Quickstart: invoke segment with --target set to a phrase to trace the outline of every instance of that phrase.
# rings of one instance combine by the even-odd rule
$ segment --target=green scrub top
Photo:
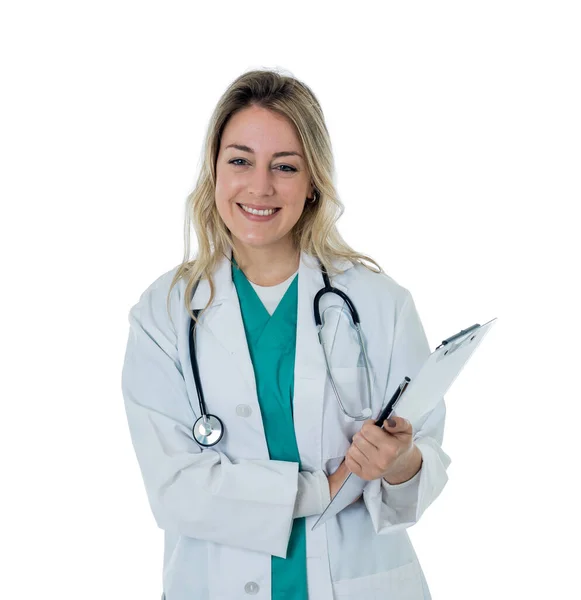
[[[275,460],[297,462],[301,470],[299,453],[295,435],[293,416],[294,373],[296,338],[298,274],[294,279],[271,316],[233,257],[232,277],[238,295],[245,332],[254,370],[257,392],[270,459]],[[306,533],[305,517],[294,519],[286,559],[271,555],[272,600],[307,600]]]

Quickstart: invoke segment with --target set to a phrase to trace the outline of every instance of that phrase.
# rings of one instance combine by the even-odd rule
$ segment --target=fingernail
[[[388,418],[387,421],[389,427],[395,427],[396,423],[394,419],[390,418]]]

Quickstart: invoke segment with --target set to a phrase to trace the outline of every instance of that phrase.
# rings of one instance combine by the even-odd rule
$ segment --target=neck
[[[253,247],[234,241],[233,246],[233,254],[239,267],[250,281],[260,286],[272,286],[283,282],[298,270],[300,259],[300,251],[293,247]]]

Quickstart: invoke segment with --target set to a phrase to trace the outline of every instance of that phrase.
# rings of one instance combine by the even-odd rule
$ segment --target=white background
[[[348,244],[378,260],[384,270],[412,292],[432,348],[460,329],[498,317],[498,321],[446,396],[448,411],[444,448],[452,459],[447,487],[410,533],[435,600],[460,599],[578,597],[579,481],[579,300],[579,231],[581,127],[579,16],[575,2],[288,2],[115,2],[11,2],[0,8],[1,110],[0,114],[2,305],[2,532],[1,597],[29,598],[158,600],[161,595],[162,535],[151,514],[126,424],[120,380],[128,329],[127,312],[150,282],[182,260],[184,199],[194,186],[207,121],[221,94],[235,77],[252,68],[280,68],[309,84],[321,102],[332,138],[339,193],[347,208],[338,225]]]

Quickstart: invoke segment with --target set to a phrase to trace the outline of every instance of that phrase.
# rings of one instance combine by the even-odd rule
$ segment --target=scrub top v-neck
[[[238,295],[243,323],[256,381],[257,392],[270,459],[295,462],[301,467],[293,420],[294,373],[296,341],[298,274],[293,280],[271,316],[249,281],[233,259],[232,278]],[[305,517],[294,519],[286,559],[271,555],[272,600],[307,600],[306,537]]]

